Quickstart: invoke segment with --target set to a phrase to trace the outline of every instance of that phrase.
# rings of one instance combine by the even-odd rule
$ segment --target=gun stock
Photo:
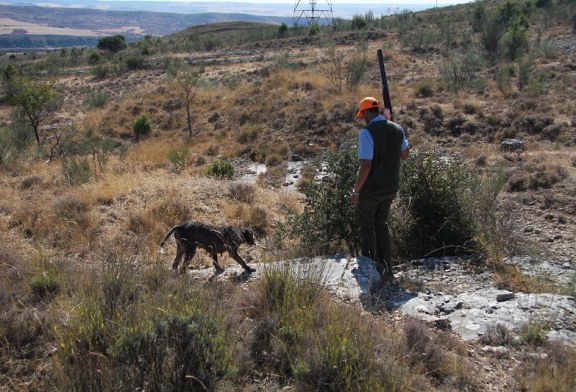
[[[387,79],[384,62],[382,50],[378,48],[377,53],[382,83],[382,91],[384,106],[390,113],[390,120],[394,120],[394,114],[393,110],[389,91],[388,86]]]

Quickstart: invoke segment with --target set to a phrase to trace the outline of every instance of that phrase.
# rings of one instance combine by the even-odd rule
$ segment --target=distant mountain
[[[29,6],[10,6],[0,5],[0,52],[6,52],[28,50],[39,50],[77,46],[96,46],[99,37],[117,34],[122,34],[128,42],[141,39],[146,35],[163,36],[182,31],[189,27],[199,25],[232,21],[253,22],[276,24],[286,23],[291,24],[292,18],[238,13],[201,13],[189,14],[142,11],[109,11],[81,8],[64,8]]]
[[[292,18],[238,13],[201,13],[189,14],[142,11],[106,11],[94,9],[78,8],[65,8],[26,6],[10,6],[0,5],[0,32],[4,34],[12,34],[15,29],[10,29],[11,25],[6,29],[8,23],[2,21],[3,18],[9,19],[27,24],[50,27],[48,34],[55,34],[59,32],[53,28],[62,29],[61,35],[69,35],[65,29],[73,29],[75,35],[98,36],[120,33],[136,37],[145,35],[162,36],[177,32],[194,25],[230,21],[241,21],[279,24],[283,22],[290,23]],[[27,34],[38,35],[43,35],[36,30]],[[78,30],[83,30],[85,34],[78,33]]]
[[[223,13],[274,16],[285,18],[293,18],[295,0],[286,0],[282,3],[274,2],[267,3],[261,0],[257,2],[250,2],[253,0],[237,1],[166,1],[156,0],[136,1],[82,0],[51,0],[53,1],[42,3],[49,7],[95,9],[110,11],[144,11],[188,14],[209,13]],[[414,0],[413,4],[386,2],[375,0],[365,0],[365,4],[332,3],[333,16],[350,19],[356,14],[363,14],[370,11],[376,16],[392,14],[407,9],[413,11],[417,11],[444,5],[442,0],[435,2],[427,0]],[[38,5],[31,2],[12,0],[1,0],[1,4],[12,5]],[[328,8],[328,0],[315,0],[315,8],[319,10]],[[310,0],[301,0],[298,9],[311,9]],[[452,4],[471,1],[469,0],[448,0]]]
[[[56,0],[43,7],[12,0],[1,0],[4,5],[0,5],[0,52],[22,49],[40,49],[76,46],[95,46],[99,37],[117,34],[121,34],[129,41],[139,40],[147,35],[156,36],[164,36],[182,31],[191,26],[234,21],[292,25],[299,10],[309,12],[309,3],[303,0],[295,11],[293,4],[234,2],[195,2],[163,1],[113,1],[91,0]],[[398,12],[405,9],[416,11],[433,7],[428,5],[360,4],[339,4],[333,6],[333,16],[363,14],[371,12],[376,16]],[[315,11],[327,10],[328,3],[317,0]],[[324,13],[319,23],[329,22]],[[306,23],[306,17],[301,17],[301,23]]]

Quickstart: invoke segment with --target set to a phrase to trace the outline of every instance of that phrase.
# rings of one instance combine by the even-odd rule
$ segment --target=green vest
[[[398,191],[400,182],[400,161],[401,145],[404,138],[404,134],[401,127],[396,123],[384,120],[370,123],[366,128],[370,133],[374,142],[374,149],[371,170],[362,190],[371,193],[390,193]]]

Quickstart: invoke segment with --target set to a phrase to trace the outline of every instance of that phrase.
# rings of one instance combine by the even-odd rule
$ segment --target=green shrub
[[[368,48],[365,43],[360,43],[353,49],[348,51],[348,62],[345,69],[345,74],[346,86],[350,91],[356,88],[362,81],[367,67],[368,61],[367,52]]]
[[[128,58],[126,61],[126,65],[129,70],[138,70],[145,69],[146,67],[143,57],[139,56],[135,56]]]
[[[85,100],[84,104],[90,108],[102,108],[109,102],[110,98],[109,94],[103,90],[99,89],[91,92]]]
[[[494,16],[489,16],[486,20],[482,28],[481,35],[481,41],[482,47],[486,53],[489,60],[493,62],[498,58],[499,54],[499,44],[502,37],[506,29],[502,23],[498,18]]]
[[[366,18],[362,15],[356,14],[353,17],[350,25],[353,30],[362,30],[362,29],[366,28],[367,24]]]
[[[417,82],[414,87],[417,96],[423,98],[428,98],[433,96],[434,94],[434,87],[433,82],[429,79],[425,79]]]
[[[396,202],[396,208],[392,208],[391,235],[400,257],[415,258],[426,256],[434,253],[451,254],[472,251],[472,241],[476,234],[476,219],[478,204],[492,197],[492,194],[481,196],[480,181],[463,159],[457,156],[442,156],[438,151],[426,152],[413,152],[408,160],[404,161],[401,170],[401,183]],[[494,212],[486,209],[485,214],[491,214]]]
[[[313,23],[309,25],[308,35],[311,36],[315,36],[319,34],[320,32],[320,27],[318,23]]]
[[[287,23],[283,23],[279,26],[278,31],[278,35],[281,37],[283,37],[287,35],[288,33],[288,26],[285,24]]]
[[[520,335],[522,341],[530,345],[538,347],[543,345],[548,341],[547,334],[549,328],[544,323],[536,321],[530,321],[521,328]]]
[[[254,201],[255,191],[255,186],[252,184],[244,182],[235,182],[229,185],[228,194],[231,199],[246,203],[250,203]]]
[[[209,315],[198,311],[187,315],[170,315],[156,319],[148,328],[138,329],[127,329],[113,349],[115,362],[121,366],[127,367],[124,372],[127,384],[153,390],[194,391],[213,390],[217,380],[229,372],[231,364],[221,323]]]
[[[482,60],[475,52],[461,54],[451,55],[444,59],[440,67],[440,74],[443,81],[450,90],[457,91],[474,81],[482,67]]]
[[[62,158],[62,172],[67,184],[72,185],[78,185],[89,182],[92,175],[89,162],[87,158],[69,157],[71,158]]]
[[[447,355],[443,349],[433,338],[428,331],[428,329],[422,321],[411,318],[406,320],[403,328],[406,339],[406,344],[412,365],[421,365],[425,368],[428,375],[440,380],[449,375],[445,370],[447,361]]]
[[[92,73],[95,77],[96,79],[100,79],[100,80],[104,79],[110,75],[111,71],[110,67],[107,65],[102,64],[98,64],[94,69],[93,67]]]
[[[151,120],[150,119],[147,115],[144,114],[135,120],[133,127],[133,131],[137,139],[138,140],[139,140],[146,136],[151,132],[152,128]]]
[[[61,285],[60,280],[57,274],[52,270],[44,270],[34,275],[30,283],[30,286],[33,294],[37,299],[42,300],[55,296],[60,290]]]
[[[508,29],[499,42],[503,52],[509,59],[516,60],[529,50],[529,43],[528,30],[525,19],[520,17],[517,17],[512,20]]]
[[[234,175],[235,170],[233,166],[230,162],[225,160],[217,159],[208,165],[206,172],[207,172],[207,175],[220,179],[231,179]]]
[[[325,158],[326,174],[322,182],[312,182],[302,187],[302,191],[306,197],[304,210],[302,214],[290,217],[287,225],[283,229],[288,236],[300,239],[302,248],[310,252],[324,254],[337,251],[347,250],[353,254],[357,253],[359,246],[358,226],[356,220],[354,205],[350,202],[350,194],[355,182],[359,164],[355,147],[344,147],[337,151],[329,153]]]
[[[22,156],[22,153],[26,151],[34,142],[34,130],[29,126],[20,122],[16,121],[6,127],[0,127],[0,163],[7,163],[13,161]]]
[[[99,39],[97,44],[97,48],[103,50],[107,50],[111,52],[117,52],[126,48],[127,46],[125,39],[122,35],[115,35],[111,36],[103,37]]]
[[[95,65],[99,63],[101,59],[100,55],[98,53],[94,52],[92,53],[91,53],[88,59],[88,63],[91,65]]]
[[[180,172],[186,165],[190,156],[189,149],[185,147],[180,149],[170,149],[168,152],[168,159],[173,165],[176,172]]]

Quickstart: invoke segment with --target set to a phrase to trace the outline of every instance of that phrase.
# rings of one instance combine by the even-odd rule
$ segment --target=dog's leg
[[[175,272],[178,268],[178,266],[185,252],[184,250],[184,246],[178,241],[177,242],[176,256],[175,258],[172,265],[172,268]]]
[[[182,274],[186,273],[190,260],[194,257],[197,248],[197,244],[187,244],[184,259],[182,266],[181,272]]]
[[[249,267],[246,263],[238,253],[236,249],[230,247],[226,250],[228,250],[228,252],[234,260],[238,262],[244,269],[245,270],[249,272],[255,272],[256,270],[255,268]]]
[[[213,252],[210,252],[210,254],[213,260],[213,265],[216,270],[217,275],[218,274],[223,272],[225,270],[219,265],[218,260],[218,258],[217,253]]]

